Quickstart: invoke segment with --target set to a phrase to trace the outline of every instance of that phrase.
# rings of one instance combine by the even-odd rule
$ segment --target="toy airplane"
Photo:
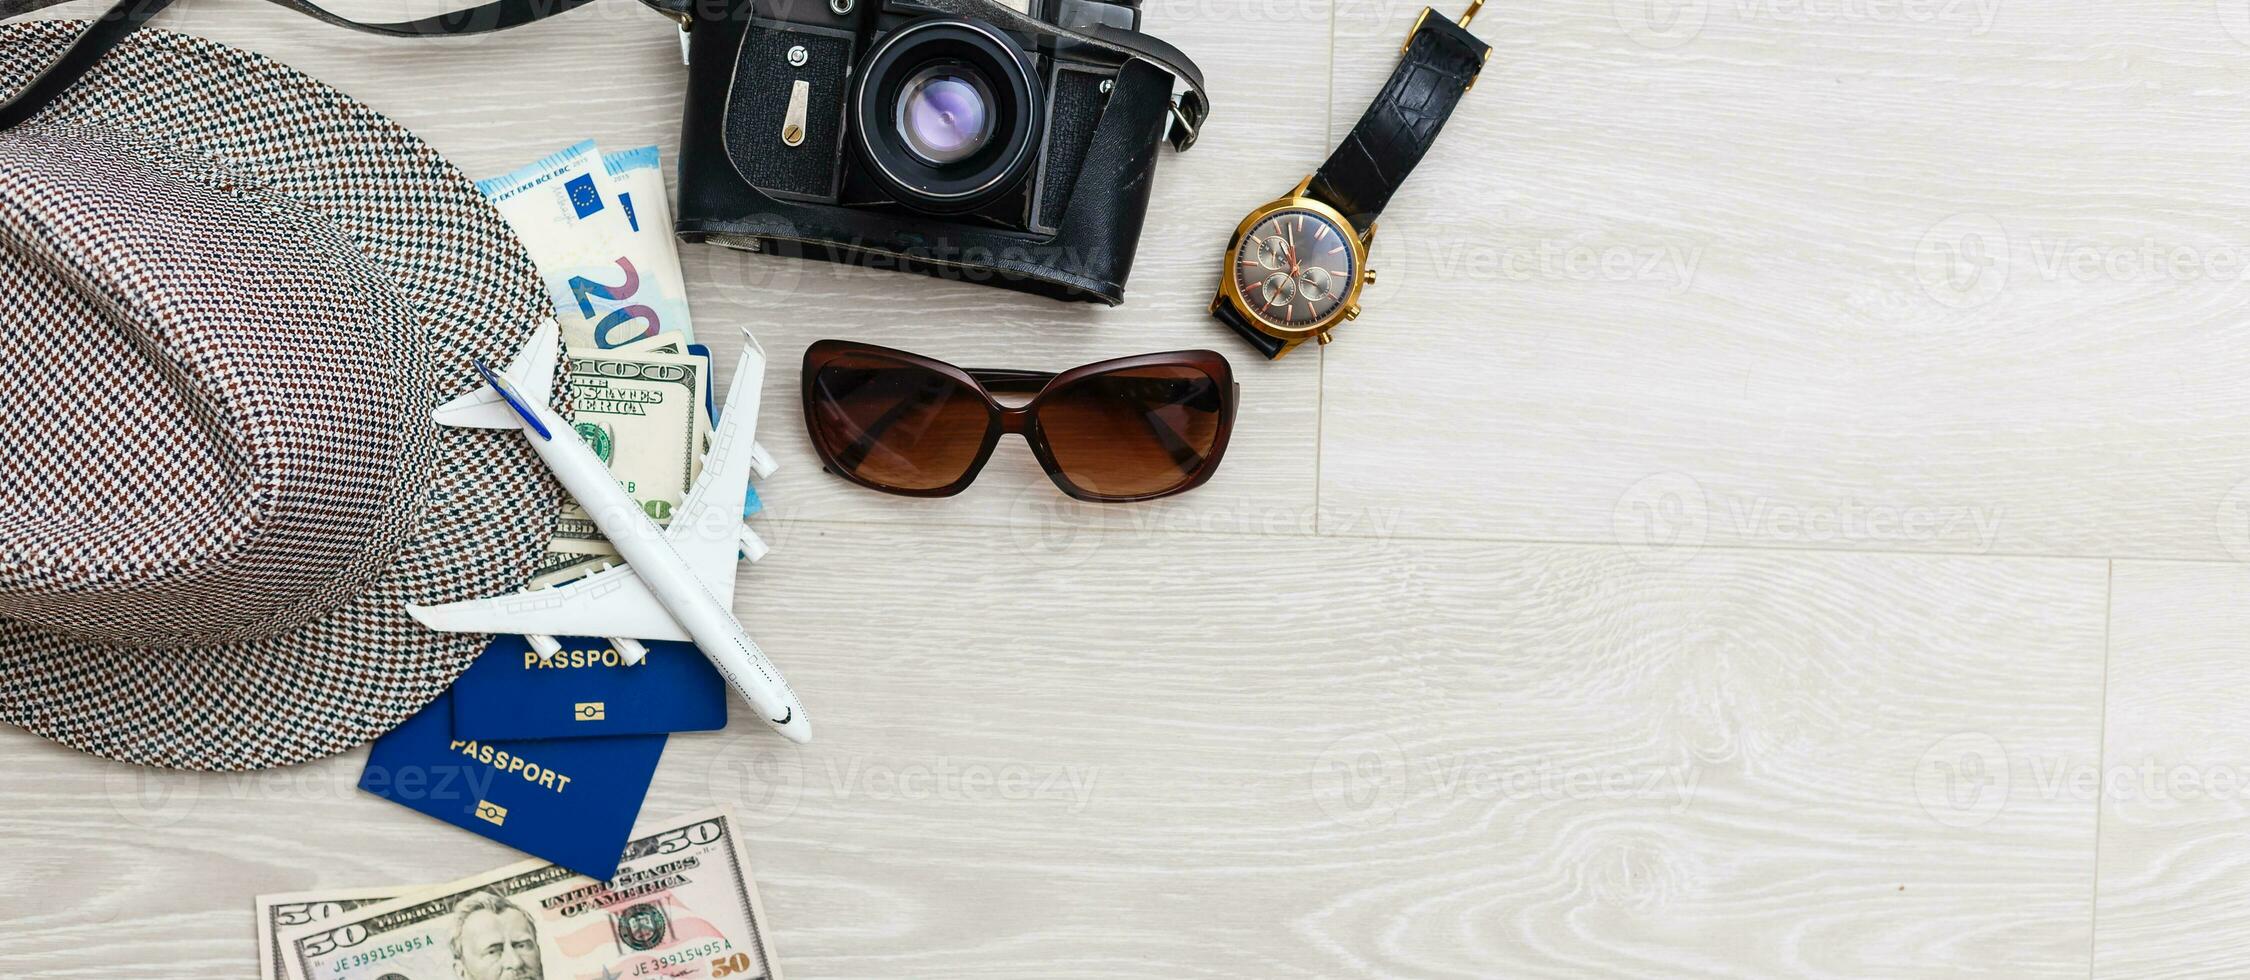
[[[504,376],[476,364],[489,386],[438,407],[433,416],[444,425],[491,428],[517,427],[626,562],[562,586],[435,606],[407,606],[419,622],[439,632],[524,633],[544,655],[556,648],[555,635],[605,636],[631,661],[647,654],[639,640],[690,641],[711,660],[723,677],[782,735],[801,744],[811,740],[803,707],[780,673],[746,634],[723,597],[733,596],[739,549],[756,558],[764,549],[741,525],[740,511],[753,465],[753,441],[765,355],[749,336],[701,473],[675,510],[668,528],[658,528],[567,423],[548,408],[544,397],[528,398],[521,393],[546,391],[556,364],[558,331],[551,321],[543,325]]]

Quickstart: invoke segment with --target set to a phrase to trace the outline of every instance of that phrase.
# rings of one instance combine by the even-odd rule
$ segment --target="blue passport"
[[[665,735],[634,735],[562,740],[491,742],[456,738],[452,733],[450,692],[374,743],[359,784],[360,789],[602,881],[613,876],[665,744]]]
[[[726,726],[726,690],[722,676],[692,644],[649,640],[646,660],[628,667],[605,639],[559,637],[563,650],[542,662],[522,636],[497,636],[452,688],[451,734],[456,738],[493,739],[541,739],[714,730]]]

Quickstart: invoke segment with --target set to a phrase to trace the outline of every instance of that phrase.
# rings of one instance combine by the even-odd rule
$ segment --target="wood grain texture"
[[[1564,0],[1487,6],[1473,27],[1497,49],[1433,152],[1381,219],[1365,315],[1324,351],[1322,502],[1395,502],[1402,532],[1432,535],[1637,543],[1645,535],[1693,534],[1713,544],[1957,553],[2236,558],[2250,542],[2214,523],[2238,517],[2250,415],[2246,205],[2235,189],[2250,179],[2250,29],[2231,3],[2121,6]],[[1375,93],[1418,4],[1369,0],[1338,16],[1330,135],[1340,135]],[[1653,525],[1632,515],[1650,497],[1670,502],[1671,519]]]
[[[2088,966],[2093,802],[2020,795],[1995,812],[1947,810],[1919,770],[1934,747],[1972,731],[2039,755],[2092,761],[2097,749],[2104,579],[2102,563],[1737,553],[1664,568],[1615,549],[1105,531],[1082,538],[1065,568],[976,530],[796,522],[776,527],[773,555],[744,576],[738,607],[818,717],[820,740],[796,750],[744,717],[725,733],[674,738],[645,813],[732,802],[756,825],[753,853],[790,977],[961,976],[2083,976]],[[507,860],[504,849],[349,790],[362,755],[246,777],[158,775],[90,760],[13,731],[0,736],[0,834],[20,856],[0,868],[0,975],[122,976],[130,963],[196,976],[241,975],[251,960],[249,898],[260,891],[446,877]],[[1271,598],[1238,585],[1278,568],[1320,569]]]
[[[2244,884],[2250,845],[2250,707],[2242,697],[2250,672],[2242,652],[2250,646],[2250,569],[2234,565],[2119,563],[2115,573],[2105,746],[2099,788],[2080,782],[2070,792],[2101,799],[2101,842],[2097,900],[2095,976],[2103,978],[2235,977],[2250,949],[2242,928],[2250,922],[2250,888]]]

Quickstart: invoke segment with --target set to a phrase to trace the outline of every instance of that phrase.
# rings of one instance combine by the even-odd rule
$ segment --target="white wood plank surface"
[[[752,850],[790,976],[2075,976],[2087,970],[2095,816],[2092,801],[2018,794],[2003,808],[1952,805],[1921,768],[1970,731],[2038,756],[2092,762],[2097,752],[2104,572],[2101,562],[1733,554],[1666,569],[1613,549],[1110,532],[1089,538],[1062,573],[981,529],[788,523],[770,558],[745,575],[738,606],[819,719],[819,740],[796,750],[744,717],[724,734],[675,737],[645,811],[657,815],[730,800],[759,826]],[[352,791],[362,754],[252,777],[149,775],[10,733],[0,737],[0,832],[23,857],[0,866],[0,976],[114,977],[125,963],[202,976],[241,975],[251,960],[249,896],[261,891],[441,878],[507,860],[503,848]],[[1320,568],[1276,601],[1239,584],[1281,568]]]
[[[1324,351],[1322,501],[1396,503],[1405,533],[1630,543],[1678,532],[1714,545],[2228,559],[2245,550],[2213,529],[2249,471],[2238,450],[2250,430],[2250,284],[2250,197],[2250,46],[2235,4],[1767,3],[1568,0],[1487,6],[1473,26],[1497,51],[1436,147],[1381,220],[1365,314]],[[1388,0],[1338,18],[1331,130],[1338,136],[1376,91],[1415,6]],[[1655,530],[1632,514],[1655,498],[1674,516]]]
[[[2095,975],[2104,978],[2237,977],[2250,950],[2243,937],[2250,922],[2250,887],[2245,884],[2250,854],[2250,707],[2250,676],[2250,571],[2239,565],[2121,563],[2116,567],[2104,756],[2098,789],[2082,781],[2068,790],[2081,798],[2100,798],[2101,841],[2096,918]]]

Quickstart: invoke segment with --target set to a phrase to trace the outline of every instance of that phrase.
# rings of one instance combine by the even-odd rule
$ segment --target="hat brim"
[[[421,526],[380,575],[357,597],[303,627],[253,641],[226,645],[138,649],[99,645],[0,620],[0,719],[88,753],[134,763],[196,770],[242,770],[285,765],[333,754],[384,733],[427,705],[467,667],[490,638],[430,632],[406,615],[405,603],[432,604],[512,590],[530,575],[555,524],[562,492],[523,439],[508,431],[442,428]],[[431,405],[475,386],[472,360],[508,361],[550,310],[534,266],[504,221],[463,174],[402,127],[322,83],[265,57],[186,35],[142,29],[115,48],[35,121],[115,128],[257,177],[323,214],[390,272],[429,335],[436,389],[425,394]],[[46,21],[0,26],[0,92],[17,90],[77,36],[84,22]]]

